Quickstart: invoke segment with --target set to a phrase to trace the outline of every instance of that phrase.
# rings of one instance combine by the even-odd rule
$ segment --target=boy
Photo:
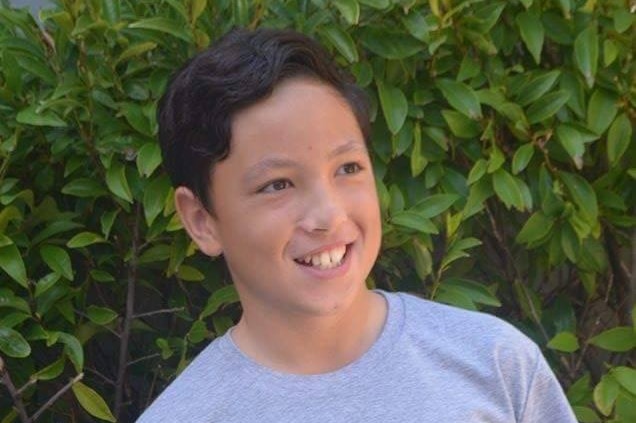
[[[368,290],[364,284],[377,256],[381,240],[381,221],[371,163],[366,146],[369,136],[369,121],[364,94],[334,65],[319,44],[296,32],[263,29],[233,31],[196,57],[176,74],[160,104],[159,125],[164,161],[174,183],[177,210],[188,233],[207,256],[224,256],[242,303],[243,315],[236,326],[212,342],[145,412],[138,422],[527,422],[576,422],[569,405],[538,348],[512,327],[494,317],[456,309],[407,295]]]

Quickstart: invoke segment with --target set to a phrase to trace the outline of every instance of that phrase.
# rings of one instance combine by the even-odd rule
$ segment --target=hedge
[[[383,249],[367,284],[384,289],[415,292],[437,301],[496,314],[518,326],[542,347],[581,422],[636,422],[636,387],[634,318],[636,167],[633,124],[636,119],[633,4],[626,0],[515,0],[507,1],[451,0],[255,0],[182,1],[66,0],[34,19],[27,11],[0,5],[0,373],[0,421],[132,421],[211,339],[224,333],[241,314],[237,296],[222,265],[198,253],[174,215],[173,190],[160,166],[155,108],[173,69],[232,27],[292,27],[318,38],[351,73],[372,98],[372,150],[383,217]]]

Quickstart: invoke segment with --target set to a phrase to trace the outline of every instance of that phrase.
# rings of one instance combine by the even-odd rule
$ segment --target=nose
[[[332,187],[317,185],[311,189],[303,199],[302,211],[299,222],[301,229],[309,233],[326,233],[333,232],[338,226],[346,220],[347,215],[343,200],[340,193]]]

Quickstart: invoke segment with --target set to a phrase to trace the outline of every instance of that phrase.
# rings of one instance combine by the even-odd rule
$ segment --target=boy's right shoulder
[[[210,343],[154,401],[143,413],[136,423],[182,423],[188,421],[217,421],[215,417],[223,415],[223,410],[230,406],[230,402],[236,397],[236,391],[240,392],[241,386],[247,379],[241,376],[241,370],[237,369],[232,359],[228,359],[223,343],[228,341],[224,337],[230,334],[226,334]]]

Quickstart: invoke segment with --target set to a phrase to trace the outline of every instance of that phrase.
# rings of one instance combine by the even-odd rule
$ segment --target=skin
[[[324,373],[338,369],[360,357],[378,337],[386,316],[386,304],[382,297],[366,288],[365,281],[377,257],[381,239],[380,213],[371,163],[360,129],[348,104],[333,88],[308,78],[294,78],[277,85],[271,96],[239,112],[233,119],[230,155],[214,167],[210,193],[215,213],[208,213],[188,188],[179,187],[175,195],[177,209],[186,229],[202,251],[211,256],[224,254],[243,306],[243,316],[230,334],[238,347],[253,360],[278,371],[300,374]],[[340,267],[324,270],[300,264],[304,257],[344,246],[348,248]]]

